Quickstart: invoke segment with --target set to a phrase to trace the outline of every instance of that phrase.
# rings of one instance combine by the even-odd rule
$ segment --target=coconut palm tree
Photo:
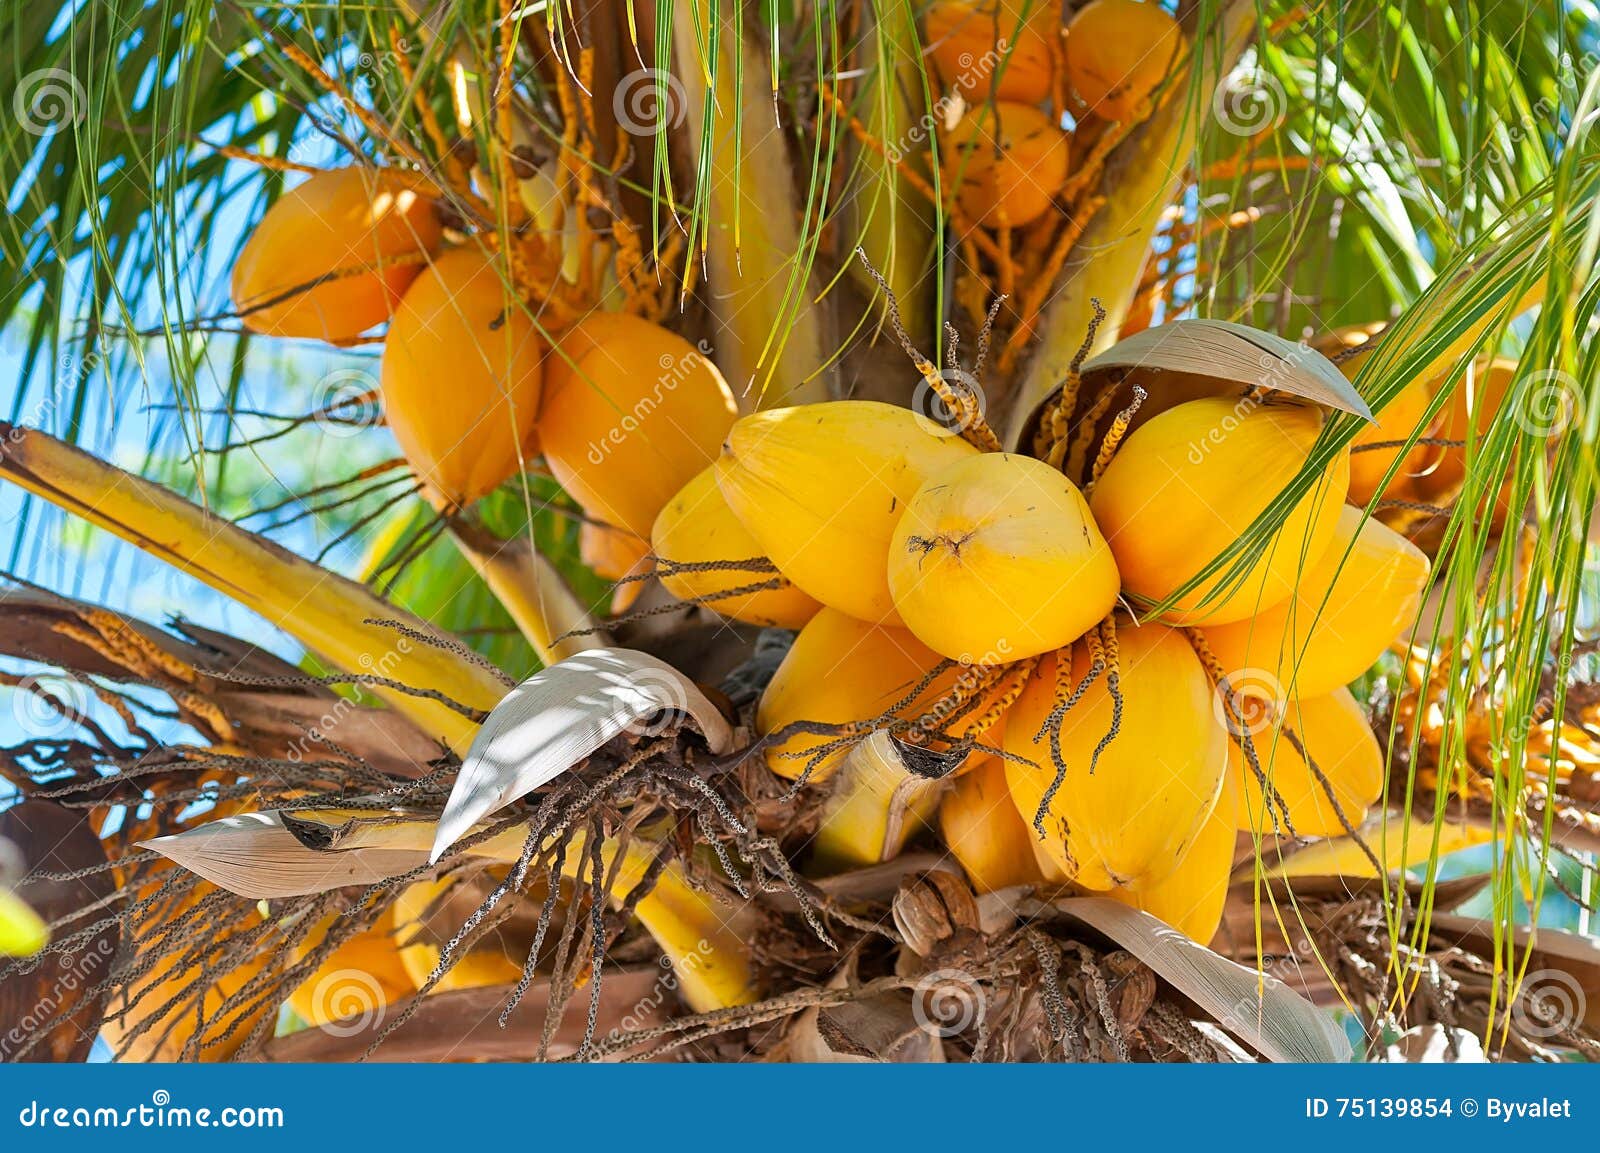
[[[1331,1060],[1349,1052],[1328,1008],[1358,1017],[1372,1059],[1472,1049],[1518,1058],[1594,1057],[1600,969],[1588,929],[1600,826],[1594,515],[1600,419],[1593,332],[1600,30],[1593,4],[1300,4],[1179,0],[1172,31],[1149,3],[633,3],[202,6],[116,1],[0,14],[5,267],[0,352],[18,385],[0,433],[0,491],[12,533],[0,638],[12,703],[0,835],[16,845],[1,921],[0,1017],[31,1022],[19,1055],[82,1059],[96,1033],[124,1059],[582,1058]],[[734,596],[815,592],[734,508],[740,540],[686,564],[650,536],[661,505],[711,461],[734,416],[848,398],[907,406],[974,448],[1038,456],[1092,492],[1140,427],[1197,396],[1316,413],[1314,444],[1175,585],[1123,605],[1145,621],[1249,580],[1333,469],[1353,468],[1352,505],[1430,563],[1426,599],[1351,698],[1382,751],[1372,799],[1345,807],[1290,723],[1295,675],[1231,665],[1188,629],[1258,814],[1218,824],[1216,885],[1177,908],[1095,897],[1023,852],[1013,883],[989,885],[936,812],[990,754],[1002,794],[1014,754],[985,734],[1039,674],[1036,659],[929,665],[900,708],[767,722],[757,709],[799,622],[730,607]],[[1284,730],[1338,816],[1318,837],[1299,836],[1252,740]],[[1085,641],[1099,671],[1119,669],[1115,611]],[[787,774],[770,750],[799,734],[819,743]],[[1261,727],[1246,673],[1274,680]],[[1071,34],[1077,19],[1109,19],[1117,35]],[[1215,896],[1215,907],[1191,941],[1183,918]]]

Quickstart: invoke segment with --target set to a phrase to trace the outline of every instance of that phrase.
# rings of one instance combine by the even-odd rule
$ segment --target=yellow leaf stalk
[[[822,872],[835,872],[892,859],[901,852],[912,836],[930,822],[938,810],[947,782],[928,778],[907,770],[886,732],[880,731],[852,747],[834,777],[832,792],[825,804],[813,848],[813,867]]]
[[[370,674],[420,691],[439,693],[470,708],[488,710],[506,691],[491,671],[448,650],[423,643],[377,621],[395,621],[416,632],[435,635],[432,626],[386,602],[366,589],[200,507],[162,486],[116,468],[68,444],[37,431],[0,423],[0,439],[7,446],[0,458],[0,476],[118,536],[239,602],[298,640],[334,666],[352,674]],[[464,755],[477,729],[477,722],[438,701],[377,684],[372,689],[427,733]]]

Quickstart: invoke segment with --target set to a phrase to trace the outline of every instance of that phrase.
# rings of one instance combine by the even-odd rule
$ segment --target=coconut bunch
[[[1385,761],[1363,711],[1346,687],[1410,629],[1428,581],[1429,560],[1403,537],[1349,503],[1350,453],[1334,453],[1274,531],[1232,567],[1210,570],[1310,463],[1330,410],[1294,394],[1211,382],[1214,395],[1175,403],[1129,431],[1135,411],[1118,415],[1078,481],[1069,476],[1071,458],[1047,436],[1035,456],[1003,451],[967,397],[945,398],[968,422],[956,429],[892,405],[848,400],[760,412],[734,422],[715,462],[674,497],[655,524],[652,545],[670,589],[737,620],[800,630],[756,711],[767,767],[789,781],[832,784],[810,854],[815,872],[857,866],[892,857],[922,825],[936,823],[980,890],[1049,882],[1112,895],[1162,916],[1204,942],[1217,927],[1238,830],[1323,838],[1353,832],[1383,789]],[[901,757],[860,755],[864,736],[886,732],[902,745]],[[911,750],[934,757],[935,768],[909,769]]]
[[[1515,378],[1516,361],[1486,355],[1471,362],[1466,381],[1451,389],[1452,372],[1408,382],[1357,435],[1352,444],[1350,500],[1365,505],[1374,500],[1381,519],[1420,540],[1431,541],[1437,536],[1433,518],[1446,512],[1461,493],[1467,474],[1467,443],[1487,436]],[[1384,324],[1340,328],[1317,343],[1317,347],[1335,360],[1346,377],[1353,380],[1373,355]],[[1497,533],[1504,528],[1510,513],[1508,476],[1487,512]],[[1434,402],[1441,393],[1449,393],[1444,402]]]
[[[385,419],[432,498],[460,506],[485,495],[543,452],[562,483],[620,527],[646,532],[657,506],[644,516],[619,492],[594,492],[585,458],[611,455],[607,434],[651,386],[678,415],[700,419],[699,404],[733,415],[732,397],[713,366],[688,342],[648,319],[615,310],[622,298],[609,245],[596,245],[600,282],[587,292],[527,291],[524,281],[580,275],[564,265],[548,270],[520,268],[519,254],[497,249],[492,238],[463,229],[440,198],[400,171],[350,167],[316,172],[275,201],[249,237],[232,272],[232,294],[239,316],[249,330],[273,336],[318,339],[342,346],[382,339],[382,400]],[[552,177],[527,182],[544,231],[557,230],[575,207],[558,199]],[[611,411],[598,418],[577,395],[576,380],[605,393]],[[722,432],[711,418],[680,421],[704,428],[713,452]],[[684,446],[665,442],[655,450],[664,459]],[[567,308],[538,307],[559,294]]]
[[[277,199],[250,235],[232,272],[232,293],[238,316],[252,332],[347,345],[382,341],[380,382],[375,400],[427,499],[443,512],[456,513],[541,462],[582,509],[580,548],[584,563],[613,581],[641,572],[651,526],[669,497],[712,461],[737,409],[719,369],[693,344],[644,315],[664,312],[660,300],[639,293],[618,245],[566,235],[563,229],[581,211],[543,168],[523,184],[521,212],[534,234],[560,237],[536,250],[501,244],[494,235],[468,229],[437,190],[403,172],[354,166],[315,173]]]
[[[944,122],[936,145],[943,178],[954,190],[955,201],[967,223],[992,230],[1026,227],[1045,215],[1110,127],[1134,124],[1148,116],[1152,101],[1184,53],[1185,37],[1175,20],[1157,4],[1130,0],[1096,0],[1078,9],[1063,28],[1063,5],[1057,0],[944,0],[929,7],[924,20],[925,47],[943,95]],[[1069,120],[1079,131],[1066,131]]]

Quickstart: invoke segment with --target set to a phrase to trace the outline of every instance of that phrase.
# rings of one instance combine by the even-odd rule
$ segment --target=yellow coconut
[[[655,521],[651,542],[656,556],[678,565],[721,562],[764,560],[758,542],[731,511],[718,486],[714,466],[696,475],[665,507]],[[671,571],[671,565],[660,579],[665,589],[683,600],[699,599],[721,614],[755,625],[800,629],[822,606],[783,577],[751,570]],[[781,582],[779,587],[728,597],[718,597],[719,593],[773,579]]]
[[[838,724],[875,719],[910,695],[941,659],[904,629],[873,625],[833,609],[823,607],[801,631],[767,687],[758,706],[756,728],[764,737],[798,721]],[[766,763],[781,776],[797,779],[807,767],[811,752],[835,739],[829,735],[797,734],[766,750]],[[899,716],[915,716],[939,699],[951,679],[947,677],[924,690],[911,705],[898,711]],[[844,752],[836,750],[812,769],[812,781],[824,781],[837,767]]]
[[[433,204],[397,178],[357,166],[316,174],[279,197],[250,235],[232,271],[231,296],[246,328],[277,336],[316,338],[336,342],[348,341],[391,317],[405,291],[422,270],[421,254],[435,251],[441,243],[441,228]]]
[[[554,476],[591,516],[648,539],[656,516],[678,490],[712,461],[737,412],[733,395],[718,369],[698,348],[663,327],[633,318],[621,319],[615,314],[598,314],[561,338],[562,352],[579,354],[551,376],[540,418],[541,447]]]
[[[729,433],[716,467],[719,487],[730,508],[781,572],[812,598],[865,620],[899,624],[885,570],[893,531],[911,498],[934,471],[978,452],[961,438],[947,435],[907,409],[872,401],[836,401],[760,412],[740,419]]]
[[[442,946],[450,941],[484,898],[492,881],[484,875],[465,880],[457,876],[439,880],[414,882],[401,891],[394,904],[394,923],[400,961],[415,988],[422,989],[442,957]],[[479,941],[463,955],[458,952],[452,965],[432,991],[436,992],[516,983],[521,977],[525,947],[514,960],[503,943],[503,932],[497,929],[488,939]]]
[[[372,1019],[385,1007],[393,1005],[415,993],[417,987],[401,959],[394,934],[394,913],[391,905],[372,926],[342,942],[290,996],[287,1004],[311,1027],[346,1018]],[[336,919],[330,916],[313,928],[295,949],[291,960],[298,965],[325,940]]]
[[[957,779],[939,807],[939,824],[943,840],[962,866],[976,892],[985,893],[1016,885],[1040,885],[1046,881],[1035,858],[1036,833],[1025,824],[1011,800],[1004,763],[991,755]]]
[[[450,507],[471,503],[521,471],[528,457],[540,401],[541,349],[536,329],[502,279],[502,269],[491,257],[473,248],[456,248],[441,254],[411,287],[391,324],[383,357],[381,379],[385,419],[409,462],[436,502]]]
[[[1211,684],[1183,633],[1158,624],[1119,628],[1118,688],[1123,706],[1116,736],[1108,740],[1116,709],[1106,674],[1093,680],[1061,721],[1060,753],[1068,771],[1045,816],[1046,847],[1056,864],[1079,884],[1097,890],[1150,884],[1167,877],[1215,804],[1226,762],[1227,733],[1216,715]],[[1055,774],[1048,738],[1034,740],[1056,702],[1058,653],[1042,659],[1022,696],[1007,714],[1004,749],[1033,764],[1005,763],[1012,800],[1029,827]],[[1081,641],[1071,648],[1070,684],[1081,685],[1091,668],[1088,646]]]
[[[1307,567],[1292,598],[1251,618],[1205,629],[1206,637],[1222,668],[1231,674],[1264,669],[1271,679],[1249,674],[1236,678],[1238,690],[1266,698],[1284,692],[1313,698],[1343,686],[1367,670],[1414,623],[1428,583],[1429,559],[1406,539],[1376,520],[1364,519],[1363,510],[1347,505],[1341,512],[1331,544]]]
[[[1239,801],[1234,814],[1239,829],[1272,832],[1280,798],[1297,836],[1338,836],[1346,833],[1340,810],[1353,828],[1361,825],[1369,807],[1381,796],[1384,780],[1383,753],[1365,713],[1348,690],[1342,688],[1324,695],[1289,702],[1283,719],[1327,781],[1325,786],[1280,726],[1269,725],[1254,704],[1245,703],[1245,721],[1254,730],[1250,738],[1262,771],[1277,795],[1270,813],[1264,801],[1261,783],[1238,744],[1230,740],[1229,769]]]
[[[1018,228],[1040,218],[1050,207],[1053,198],[1067,180],[1069,165],[1069,138],[1053,119],[1032,105],[1004,102],[974,106],[945,135],[943,160],[946,181],[954,188],[959,204],[970,219],[994,228],[1005,222]]]
[[[927,46],[944,88],[957,90],[969,104],[981,104],[991,99],[1039,104],[1050,99],[1054,66],[1049,38],[1055,37],[1060,8],[1053,0],[986,0],[975,3],[964,0],[941,0],[927,9],[925,24]]]
[[[1164,879],[1133,889],[1115,889],[1111,894],[1115,899],[1154,915],[1195,941],[1206,945],[1216,934],[1222,920],[1238,836],[1231,815],[1235,805],[1230,784],[1225,782],[1223,795],[1183,853],[1176,868]]]
[[[1305,464],[1323,423],[1319,410],[1298,404],[1219,397],[1191,401],[1165,411],[1128,436],[1092,493],[1090,507],[1114,554],[1127,593],[1150,603],[1160,603],[1238,540]],[[1319,556],[1331,540],[1348,486],[1349,453],[1345,451],[1299,501],[1238,581],[1228,579],[1238,557],[1176,602],[1165,618],[1173,624],[1213,624],[1242,619],[1287,600],[1305,563]]]
[[[1075,13],[1068,25],[1064,53],[1066,80],[1089,114],[1103,121],[1129,121],[1137,118],[1178,61],[1184,47],[1184,36],[1176,21],[1156,3],[1137,0],[1094,0]]]
[[[1059,471],[1040,461],[1017,454],[985,453],[962,460],[935,473],[912,498],[893,535],[888,558],[888,578],[897,611],[908,628],[933,650],[963,663],[1007,663],[1070,644],[1106,615],[1116,602],[1120,583],[1116,565],[1080,491]]]

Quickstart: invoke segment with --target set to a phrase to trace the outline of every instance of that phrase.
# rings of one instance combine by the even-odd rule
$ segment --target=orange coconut
[[[232,270],[231,295],[246,328],[269,335],[348,341],[389,318],[423,266],[418,257],[439,248],[442,231],[433,203],[396,177],[356,166],[318,173],[281,195],[252,232]]]
[[[177,941],[168,936],[168,927],[221,890],[205,881],[183,893],[162,898],[139,916],[130,936],[126,929],[122,945],[133,955],[145,955],[158,947],[168,951],[145,973],[111,995],[101,1033],[119,1060],[144,1063],[194,1058],[207,1062],[230,1060],[264,1016],[268,1007],[255,995],[233,999],[272,964],[281,938],[270,932],[260,938],[266,919],[253,908],[226,930],[203,938],[191,933]],[[229,956],[247,934],[256,942],[243,957]],[[140,901],[156,898],[159,881],[140,889]],[[225,955],[229,971],[219,971]],[[197,1006],[205,1018],[202,1031]]]
[[[1402,445],[1374,449],[1365,446],[1406,440],[1416,431],[1421,437],[1429,434],[1428,410],[1432,394],[1425,381],[1411,381],[1375,414],[1374,423],[1364,425],[1352,442],[1349,497],[1352,502],[1365,505],[1384,488],[1385,495],[1398,496],[1411,478],[1425,474],[1438,460],[1440,449],[1419,444],[1407,452]],[[1347,379],[1354,380],[1361,367],[1371,355],[1371,350],[1363,347],[1371,339],[1366,326],[1336,331],[1326,343],[1338,342],[1346,347],[1362,350],[1339,360],[1338,366]],[[1396,461],[1401,462],[1387,488],[1383,484],[1384,478]]]
[[[992,98],[1029,104],[1043,103],[1051,96],[1053,62],[1050,45],[1059,17],[1059,4],[1046,0],[983,0],[975,4],[966,0],[940,0],[929,8],[924,21],[929,51],[945,89],[955,89],[971,104],[982,104]]]
[[[289,1005],[309,1026],[319,1026],[344,1018],[371,1019],[381,1010],[415,993],[417,988],[400,957],[393,932],[394,916],[392,906],[371,926],[341,942],[288,998]],[[317,924],[296,947],[291,960],[298,965],[324,942],[336,919],[332,915]]]
[[[560,338],[560,352],[573,360],[552,371],[540,418],[540,441],[552,474],[591,516],[647,539],[662,508],[695,475],[711,464],[738,411],[732,393],[718,369],[701,350],[665,328],[636,318],[604,313],[590,317]]]
[[[957,436],[944,435],[928,420],[905,408],[873,401],[842,400],[762,411],[742,418],[731,428],[717,463],[717,482],[730,508],[785,577],[820,602],[869,621],[899,625],[887,576],[887,559],[894,530],[908,502],[930,475],[945,465],[977,455],[978,450]]]
[[[1276,795],[1270,812],[1265,803],[1261,781],[1238,742],[1230,741],[1228,763],[1237,802],[1234,812],[1235,825],[1242,830],[1273,832],[1276,817],[1281,824],[1280,799],[1297,836],[1339,836],[1346,833],[1344,817],[1352,828],[1361,826],[1369,807],[1381,797],[1384,780],[1383,752],[1364,711],[1347,689],[1340,689],[1322,696],[1290,701],[1275,725],[1249,701],[1245,706],[1245,723],[1252,728],[1251,743],[1260,769]],[[1323,782],[1283,729],[1286,723],[1327,782]]]
[[[1232,815],[1234,809],[1233,784],[1225,781],[1223,795],[1182,854],[1175,869],[1164,879],[1136,888],[1111,890],[1111,897],[1156,916],[1198,943],[1207,944],[1215,936],[1223,916],[1238,837]]]
[[[965,458],[936,472],[911,499],[895,531],[888,554],[888,578],[900,619],[928,646],[950,659],[979,664],[1007,663],[1070,644],[1106,615],[1116,602],[1120,583],[1115,561],[1079,490],[1058,470],[1041,461],[1020,455],[991,452]]]
[[[381,381],[385,418],[412,467],[436,502],[451,507],[471,503],[521,471],[528,456],[540,399],[541,348],[536,329],[502,279],[500,265],[474,247],[447,250],[414,282],[391,324],[382,361]]]
[[[1024,821],[1011,801],[1004,763],[991,756],[957,779],[939,807],[939,825],[944,841],[961,864],[976,892],[985,893],[1015,885],[1042,884],[1045,879],[1034,853],[1035,834]]]
[[[423,988],[442,958],[442,945],[450,941],[492,887],[495,878],[483,873],[466,879],[460,876],[414,882],[401,891],[394,904],[394,924],[400,962],[417,989]],[[507,928],[500,928],[477,942],[463,954],[458,949],[451,967],[433,988],[434,992],[516,983],[521,977],[526,943],[510,941]]]
[[[1021,227],[1044,215],[1068,177],[1069,145],[1067,134],[1047,114],[1030,105],[1011,102],[975,106],[945,134],[943,161],[946,182],[953,186],[962,209],[973,220],[992,227],[1004,222]]]
[[[1093,0],[1073,15],[1068,25],[1064,53],[1064,65],[1069,86],[1094,117],[1107,121],[1128,121],[1136,118],[1179,60],[1185,39],[1176,21],[1156,3],[1137,0]]]
[[[756,729],[764,737],[800,721],[834,724],[873,720],[907,699],[941,658],[906,630],[868,623],[825,606],[803,627],[763,694],[757,710]],[[777,774],[792,779],[805,772],[812,752],[836,739],[832,735],[801,733],[766,749],[766,763]],[[949,689],[954,676],[947,674],[922,691],[911,704],[898,709],[898,717],[918,716]],[[835,771],[845,751],[832,751],[812,769],[811,781],[823,781]]]
[[[1440,439],[1459,441],[1474,440],[1474,452],[1481,452],[1483,439],[1490,433],[1496,419],[1518,419],[1508,412],[1502,416],[1501,410],[1516,374],[1517,362],[1500,358],[1475,363],[1469,376],[1457,382],[1446,406],[1438,434]],[[1467,448],[1464,444],[1442,449],[1434,466],[1412,480],[1411,487],[1424,502],[1452,497],[1459,492],[1466,475]],[[1503,486],[1494,513],[1496,527],[1504,522],[1505,511]],[[1560,408],[1553,408],[1544,415],[1544,423],[1552,428],[1562,417]],[[1557,404],[1570,402],[1571,397],[1556,400]]]

